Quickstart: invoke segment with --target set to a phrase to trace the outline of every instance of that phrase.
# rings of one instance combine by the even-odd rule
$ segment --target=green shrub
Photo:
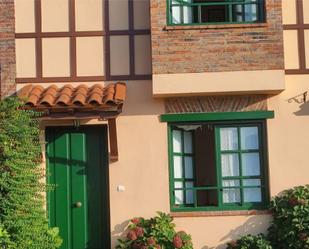
[[[21,103],[15,98],[8,98],[0,102],[0,224],[2,224],[1,233],[1,240],[3,244],[13,240],[12,247],[6,248],[27,249],[52,249],[57,248],[61,245],[61,240],[58,235],[58,230],[48,228],[48,224],[44,208],[45,198],[43,194],[46,190],[46,186],[42,182],[44,173],[40,166],[41,160],[41,149],[39,141],[39,130],[37,114],[31,111],[21,110]]]
[[[279,195],[274,198],[271,203],[271,208],[273,212],[273,222],[269,229],[269,238],[273,244],[274,248],[285,249],[304,249],[309,248],[309,185],[304,186],[299,186],[292,189],[287,190],[283,192]]]
[[[227,249],[272,249],[272,247],[270,243],[265,237],[263,234],[260,234],[255,236],[253,235],[247,235],[242,237],[235,241],[229,242],[227,245]]]
[[[0,223],[0,248],[7,249],[13,249],[14,247],[14,243],[12,242],[8,233],[3,227]]]
[[[116,248],[119,249],[173,249],[177,248],[184,249],[193,249],[191,238],[191,236],[182,231],[177,233],[175,230],[175,225],[176,224],[172,223],[173,219],[172,217],[168,215],[158,211],[158,216],[150,219],[138,218],[132,219],[128,227],[127,231],[127,235],[125,239],[120,239],[118,244]]]

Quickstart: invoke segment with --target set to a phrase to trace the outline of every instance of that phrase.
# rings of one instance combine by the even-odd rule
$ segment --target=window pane
[[[177,130],[173,130],[173,152],[179,152],[183,151],[181,149],[182,146],[181,145],[181,131]]]
[[[242,127],[244,128],[240,128],[241,138],[241,149],[243,150],[258,149],[259,147],[258,131],[258,127]]]
[[[240,189],[223,189],[223,203],[239,203],[240,201]]]
[[[175,24],[180,24],[181,22],[181,7],[179,6],[173,6],[172,9],[172,23]]]
[[[240,181],[238,180],[223,180],[222,182],[222,186],[225,187],[236,187],[240,186]]]
[[[253,22],[257,21],[257,5],[255,4],[250,4],[252,5],[247,4],[246,6],[245,4],[245,21],[249,21]]]
[[[262,201],[261,188],[244,188],[244,202],[260,202]],[[244,187],[249,186],[261,186],[261,180],[259,179],[247,179],[243,180],[243,185]]]
[[[244,188],[244,202],[260,202],[262,201],[261,192],[261,188]]]
[[[222,153],[221,158],[222,175],[223,177],[232,176],[239,176],[239,161],[238,154],[223,154]]]
[[[183,204],[184,198],[184,191],[182,190],[175,190],[175,204],[180,205],[178,204]],[[177,188],[183,188],[183,183],[181,182],[175,182],[174,187]]]
[[[187,153],[191,153],[193,152],[192,143],[192,133],[190,132],[184,132],[184,152]]]
[[[183,22],[187,24],[190,23],[192,23],[192,7],[190,6],[184,6],[183,9]],[[193,0],[188,0],[185,2],[191,3],[192,1]]]
[[[261,186],[261,180],[259,179],[247,179],[243,180],[243,186]]]
[[[238,22],[242,22],[243,20],[243,10],[242,5],[233,5],[233,16],[234,21]]]
[[[244,153],[241,155],[242,159],[242,175],[245,176],[259,176],[260,174],[260,164],[259,153]]]
[[[193,176],[193,158],[191,157],[185,157],[185,178],[191,178],[192,180]]]
[[[180,156],[174,156],[174,178],[181,178],[183,177],[182,162],[182,157]]]
[[[193,204],[194,202],[194,191],[192,190],[186,190],[186,204]],[[185,185],[186,188],[192,188],[193,186],[193,182],[186,182]]]
[[[238,148],[238,137],[237,128],[220,128],[220,140],[221,150],[225,151],[228,150],[237,150]]]

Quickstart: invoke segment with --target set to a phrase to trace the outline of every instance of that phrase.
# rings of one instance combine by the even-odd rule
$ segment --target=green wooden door
[[[49,183],[53,185],[53,190],[48,193],[48,210],[50,226],[54,226],[59,227],[63,243],[61,249],[106,249],[110,248],[109,237],[110,237],[109,228],[108,181],[107,130],[105,126],[89,126],[80,128],[51,127],[46,129],[47,147],[47,178]]]

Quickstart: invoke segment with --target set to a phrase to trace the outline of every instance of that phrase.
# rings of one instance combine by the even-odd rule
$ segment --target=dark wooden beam
[[[112,119],[108,119],[108,123],[109,139],[109,145],[110,149],[109,156],[110,162],[113,162],[118,161],[119,158],[118,153],[118,146],[117,135],[116,118],[110,118]]]

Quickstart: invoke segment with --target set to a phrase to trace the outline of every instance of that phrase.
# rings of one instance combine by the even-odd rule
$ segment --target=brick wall
[[[180,97],[170,98],[165,100],[165,113],[190,113],[194,112],[196,113],[203,112],[201,113],[210,112],[231,112],[254,111],[267,110],[267,95],[248,95],[246,96],[212,96],[190,97]]]
[[[14,0],[0,0],[0,68],[0,90],[0,97],[2,98],[6,96],[10,95],[15,92],[15,74],[16,70],[15,57],[15,28],[14,5]]]
[[[215,28],[204,28],[191,26],[185,29],[166,29],[166,0],[151,0],[151,21],[153,69],[153,74],[178,73],[213,72],[226,71],[261,70],[280,69],[284,69],[283,50],[282,15],[281,12],[281,0],[266,0],[266,4],[267,24],[258,26],[249,25],[245,28],[241,27],[227,28],[227,25]]]

